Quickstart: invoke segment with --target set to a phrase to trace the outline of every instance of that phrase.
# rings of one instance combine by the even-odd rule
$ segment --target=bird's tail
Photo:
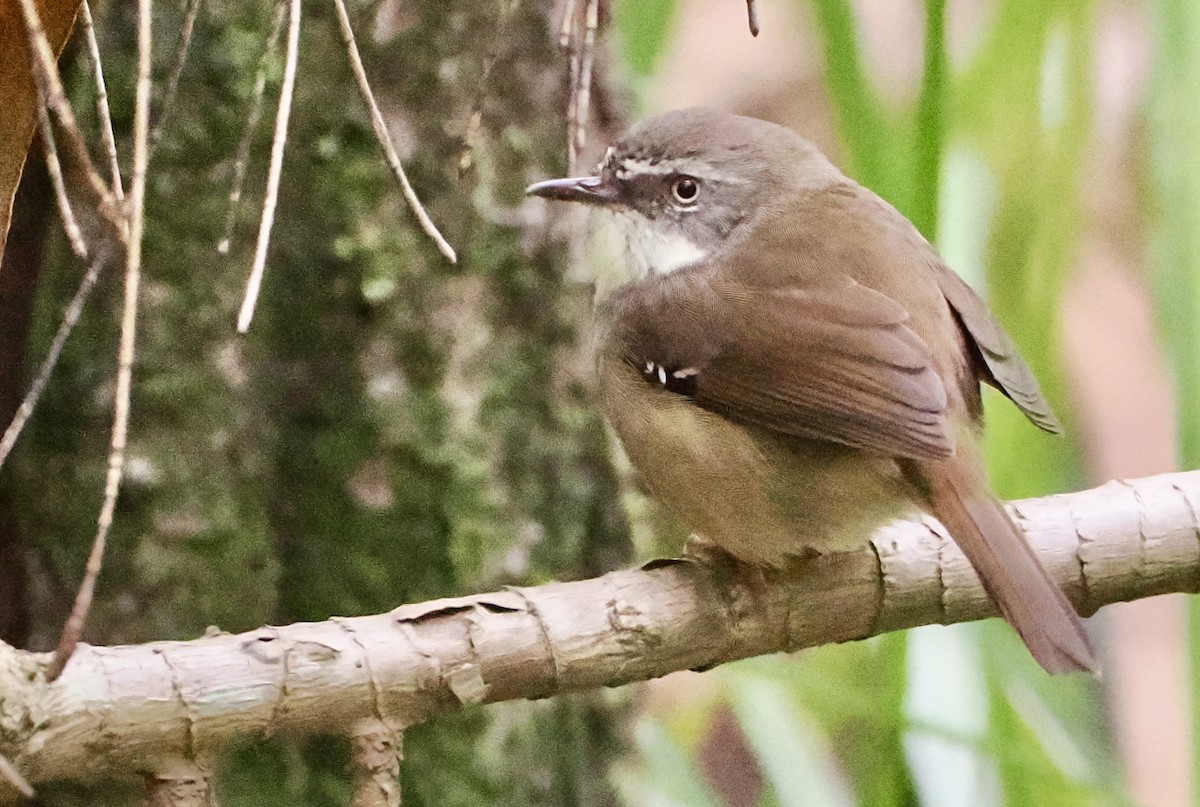
[[[918,469],[932,512],[946,527],[978,574],[984,587],[1040,665],[1051,674],[1082,670],[1096,672],[1099,666],[1077,613],[1041,564],[1024,535],[989,489],[979,460],[961,453],[949,459],[921,462]]]

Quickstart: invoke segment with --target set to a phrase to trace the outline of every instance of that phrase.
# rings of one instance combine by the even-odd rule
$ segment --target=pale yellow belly
[[[763,565],[780,565],[792,556],[847,550],[865,545],[874,526],[915,509],[915,495],[891,459],[875,458],[831,443],[785,437],[736,424],[696,406],[684,397],[651,386],[630,367],[616,361],[600,370],[608,383],[602,393],[603,407],[646,491],[674,513],[689,529],[743,561]]]

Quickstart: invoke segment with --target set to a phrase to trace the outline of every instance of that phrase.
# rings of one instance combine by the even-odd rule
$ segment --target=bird
[[[787,127],[717,109],[698,107],[667,112],[637,124],[606,150],[594,176],[544,180],[530,185],[526,194],[591,207],[597,231],[606,234],[612,257],[598,274],[594,318],[595,368],[599,402],[644,488],[700,538],[753,568],[783,567],[795,558],[861,548],[875,528],[896,517],[926,510],[940,520],[978,573],[985,589],[1041,666],[1050,673],[1097,670],[1096,657],[1078,615],[988,485],[979,444],[982,426],[981,381],[997,388],[1037,427],[1056,434],[1062,430],[1033,373],[981,298],[942,259],[912,223],[884,199],[846,176],[811,143]]]

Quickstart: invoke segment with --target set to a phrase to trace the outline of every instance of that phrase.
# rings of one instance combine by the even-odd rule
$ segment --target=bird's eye
[[[699,183],[695,178],[688,176],[682,176],[675,179],[672,186],[672,194],[677,201],[684,204],[689,204],[694,202],[698,196],[699,188]]]

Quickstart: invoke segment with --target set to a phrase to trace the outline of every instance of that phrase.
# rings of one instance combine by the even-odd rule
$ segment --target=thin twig
[[[109,454],[103,505],[97,521],[97,529],[83,579],[71,612],[64,627],[48,676],[52,680],[62,672],[80,640],[94,593],[96,581],[101,570],[107,535],[111,525],[123,474],[128,427],[137,318],[144,222],[144,204],[148,151],[152,33],[152,0],[138,0],[138,56],[133,135],[133,162],[129,203],[128,242],[126,253],[125,290],[122,313],[116,390],[114,397],[114,418]]]
[[[52,125],[45,105],[39,91],[38,112],[39,125],[43,146],[46,169],[54,191],[64,229],[73,252],[82,259],[87,259],[88,249],[66,192]]]
[[[431,220],[408,180],[385,120],[377,104],[364,69],[344,0],[334,0],[338,15],[343,40],[346,46],[352,69],[360,92],[370,111],[375,132],[389,164],[397,178],[410,208],[423,230],[434,242],[441,253],[452,263],[457,262],[456,253]]]
[[[186,63],[195,23],[199,13],[202,0],[190,0],[187,9],[177,45],[173,67],[159,104],[157,119],[150,134],[150,152],[152,156],[160,141],[164,124],[175,99],[183,69]]]
[[[576,160],[586,144],[587,127],[590,114],[591,91],[596,35],[599,22],[599,0],[588,0],[586,11],[585,28],[579,75],[579,82],[574,119],[575,125],[573,147]]]
[[[567,0],[565,14],[560,32],[559,45],[569,50],[569,93],[567,113],[567,151],[568,175],[573,176],[576,172],[577,153],[576,148],[576,136],[582,54],[580,38],[576,30],[577,26],[576,15],[577,0]]]
[[[746,0],[749,29],[753,37],[758,37],[760,30],[755,0]]]
[[[100,127],[101,136],[109,161],[114,196],[119,201],[124,201],[124,191],[121,176],[110,109],[99,49],[89,2],[85,0],[81,5],[81,18],[97,92],[95,101]]]
[[[586,132],[590,110],[590,102],[596,33],[599,25],[599,0],[588,0],[583,10],[583,20],[578,19],[576,0],[568,0],[567,11],[560,34],[560,44],[570,48],[570,91],[567,114],[568,132],[568,174],[575,175],[579,155],[586,144]],[[582,34],[578,29],[582,26]]]
[[[574,28],[574,21],[576,0],[566,0],[564,10],[564,14],[559,33],[559,44],[561,48],[566,48],[570,45]]]
[[[23,795],[27,798],[31,798],[35,795],[35,791],[29,783],[4,755],[0,754],[0,779],[7,781]]]
[[[108,256],[102,247],[94,259],[66,309],[59,327],[34,380],[0,440],[0,468],[4,465],[20,434],[36,406],[70,334],[78,321],[88,297],[108,261]]]
[[[258,63],[252,100],[246,124],[236,153],[233,178],[229,195],[229,203],[223,235],[217,247],[218,252],[224,255],[229,251],[245,180],[253,138],[261,115],[268,70],[278,42],[287,9],[287,0],[276,0],[271,30]]]
[[[265,267],[266,256],[273,224],[289,118],[298,60],[299,38],[301,15],[301,0],[290,0],[288,44],[283,80],[281,88],[267,181],[254,262],[236,327],[241,334],[247,331],[253,316]]]
[[[100,214],[115,225],[121,238],[125,239],[125,220],[118,208],[114,195],[104,182],[91,159],[87,146],[65,94],[54,56],[44,31],[34,0],[19,0],[26,28],[31,58],[32,71],[47,105],[53,110],[64,133],[73,158],[77,161],[87,180],[87,187],[96,195]]]

